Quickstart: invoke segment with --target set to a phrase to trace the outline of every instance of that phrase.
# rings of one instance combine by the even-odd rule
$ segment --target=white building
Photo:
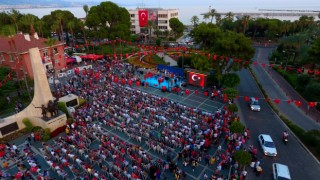
[[[151,32],[151,36],[154,37],[155,35],[155,29],[157,29],[157,28],[162,32],[167,31],[165,30],[171,31],[171,29],[169,25],[169,20],[172,18],[179,18],[179,10],[177,9],[172,9],[152,8],[139,8],[132,10],[127,10],[130,14],[131,22],[131,29],[130,27],[131,34],[143,34],[148,35],[148,27],[140,27],[139,22],[139,10],[147,10],[148,12],[148,20],[150,20],[154,21],[155,28]]]

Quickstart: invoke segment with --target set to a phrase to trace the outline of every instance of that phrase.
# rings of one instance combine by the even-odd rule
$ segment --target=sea
[[[205,21],[202,14],[205,13],[209,11],[210,7],[206,6],[195,6],[187,7],[189,6],[184,6],[179,8],[171,7],[164,7],[162,8],[169,9],[179,9],[179,20],[185,25],[190,25],[191,23],[191,17],[195,15],[199,17],[200,22]],[[37,16],[40,18],[51,13],[51,11],[58,10],[58,9],[63,10],[67,10],[74,14],[75,17],[79,18],[83,18],[85,17],[85,13],[82,6],[80,7],[72,7],[50,8],[43,8],[21,9],[16,9],[21,13],[25,14],[29,13]],[[261,12],[258,8],[244,9],[235,8],[233,9],[228,8],[230,9],[222,8],[224,9],[216,9],[218,13],[228,13],[226,12],[240,13],[240,17],[242,12],[253,12],[257,13]],[[271,15],[267,17],[265,16],[261,16],[259,17],[270,18],[274,18],[282,20],[288,20],[293,21],[299,19],[299,17],[297,16],[275,16]],[[136,6],[126,6],[125,8],[129,10],[130,9],[135,9],[138,7]],[[0,11],[6,11],[1,9],[0,9]],[[318,19],[318,17],[315,18]],[[268,12],[271,13],[273,12]]]

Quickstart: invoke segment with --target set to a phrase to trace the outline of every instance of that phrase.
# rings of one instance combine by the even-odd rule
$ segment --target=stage
[[[180,87],[180,86],[183,81],[179,78],[175,77],[176,78],[165,77],[157,75],[153,75],[155,76],[144,78],[142,78],[141,81],[144,86],[146,86],[147,83],[147,86],[156,88],[162,90],[163,90],[163,86],[164,86],[166,90],[164,91],[168,91],[171,92],[172,88],[175,87]]]

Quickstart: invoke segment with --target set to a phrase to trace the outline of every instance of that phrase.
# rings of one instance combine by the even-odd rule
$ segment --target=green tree
[[[199,20],[198,16],[194,16],[196,15],[192,16],[190,22],[191,20],[191,22],[194,27],[198,25],[199,24]]]
[[[314,101],[319,102],[320,100],[320,90],[319,92],[320,87],[320,83],[316,82],[312,83],[310,83],[307,85],[304,93],[307,100],[310,101]]]
[[[299,87],[297,87],[300,91],[305,89],[309,83],[311,79],[312,78],[308,75],[306,74],[302,74],[298,76],[297,79],[297,86]]]
[[[75,45],[75,41],[74,30],[76,26],[76,23],[73,21],[69,21],[67,24],[67,28],[68,28],[72,36],[72,41],[73,39],[72,43],[73,41],[73,47]]]
[[[240,150],[238,151],[234,154],[234,156],[235,160],[239,163],[240,167],[238,168],[242,169],[246,167],[244,166],[248,166],[251,162],[251,154],[248,152],[244,150]]]
[[[234,19],[234,14],[232,12],[228,12],[225,17],[225,19],[231,21],[231,23]]]
[[[240,79],[238,75],[234,73],[226,73],[228,74],[224,74],[222,80],[222,85],[223,85],[230,88],[234,88],[240,84]]]
[[[44,42],[45,45],[49,46],[50,58],[52,62],[52,66],[53,76],[52,74],[53,78],[54,90],[55,97],[57,98],[59,97],[55,95],[57,95],[56,92],[57,94],[57,89],[55,81],[55,64],[56,64],[54,56],[55,52],[54,54],[54,46],[55,46],[57,41],[55,40],[57,39],[49,38],[48,37],[47,41]]]
[[[44,37],[44,33],[43,33],[45,25],[45,22],[43,20],[39,20],[35,22],[35,28],[39,35],[39,36]]]
[[[245,129],[244,125],[240,122],[238,121],[236,122],[232,122],[230,126],[230,131],[233,133],[243,133]]]
[[[173,33],[175,38],[181,35],[182,35],[184,28],[184,26],[182,22],[180,22],[178,18],[171,18],[169,21],[169,25],[172,30]]]
[[[191,63],[194,68],[198,70],[199,70],[200,74],[201,73],[207,72],[211,67],[211,64],[209,60],[205,57],[199,54],[193,54],[191,59],[192,59]]]
[[[17,33],[19,31],[18,24],[18,20],[21,15],[19,11],[14,9],[10,9],[12,10],[9,12],[10,19],[11,18],[13,23],[14,23],[16,30]]]
[[[238,95],[238,91],[236,89],[232,88],[226,88],[223,92],[223,94],[226,94],[228,98],[233,99]]]
[[[83,10],[85,11],[86,17],[87,17],[89,10],[89,6],[87,5],[83,5]]]
[[[233,114],[236,112],[238,112],[238,108],[236,104],[231,104],[228,106],[228,110]]]
[[[320,37],[318,37],[314,42],[311,47],[309,51],[309,57],[310,55],[309,62],[315,65],[314,66],[317,64],[318,66],[320,63],[320,57],[319,59],[320,55]]]
[[[149,39],[151,39],[153,30],[155,29],[155,25],[154,21],[150,20],[148,22],[148,29],[149,35]]]
[[[33,35],[35,32],[35,27],[34,29],[35,22],[38,18],[34,15],[30,14],[25,14],[27,15],[23,15],[20,20],[24,26],[25,25],[28,29],[30,34]]]
[[[130,15],[128,11],[124,8],[119,6],[112,2],[108,1],[106,2],[102,2],[98,5],[96,6],[92,6],[89,11],[87,16],[86,25],[90,28],[92,28],[98,33],[100,37],[107,37],[110,39],[116,39],[117,37],[123,39],[129,39],[130,35],[130,25],[131,27],[130,19]]]
[[[221,16],[222,15],[218,13],[215,15],[216,23],[219,27],[220,26],[222,22]]]
[[[205,13],[203,18],[206,19],[210,19],[210,23],[212,23],[213,19],[216,15],[217,11],[215,9],[211,9],[208,13]]]
[[[243,27],[243,33],[244,35],[246,31],[249,23],[250,17],[251,16],[246,15],[241,18],[241,23]]]

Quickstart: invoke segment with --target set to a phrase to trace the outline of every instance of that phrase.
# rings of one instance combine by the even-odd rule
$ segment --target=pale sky
[[[195,15],[199,17],[200,21],[203,21],[203,17],[202,13],[208,12],[209,8],[216,9],[218,13],[226,12],[230,11],[234,13],[239,12],[259,12],[258,9],[264,9],[305,10],[313,10],[320,11],[320,0],[109,0],[127,9],[134,9],[142,6],[142,2],[144,4],[143,7],[148,8],[154,8],[179,9],[179,20],[185,24],[190,24],[191,17]],[[48,14],[52,11],[57,9],[68,10],[72,12],[76,17],[81,18],[85,17],[85,13],[82,7],[78,7],[74,8],[35,9],[20,9],[20,12],[25,13],[29,13],[34,14],[40,17]],[[107,0],[67,0],[65,1],[84,2],[101,2]],[[300,17],[297,16],[293,18],[275,17],[283,20],[295,20]]]

